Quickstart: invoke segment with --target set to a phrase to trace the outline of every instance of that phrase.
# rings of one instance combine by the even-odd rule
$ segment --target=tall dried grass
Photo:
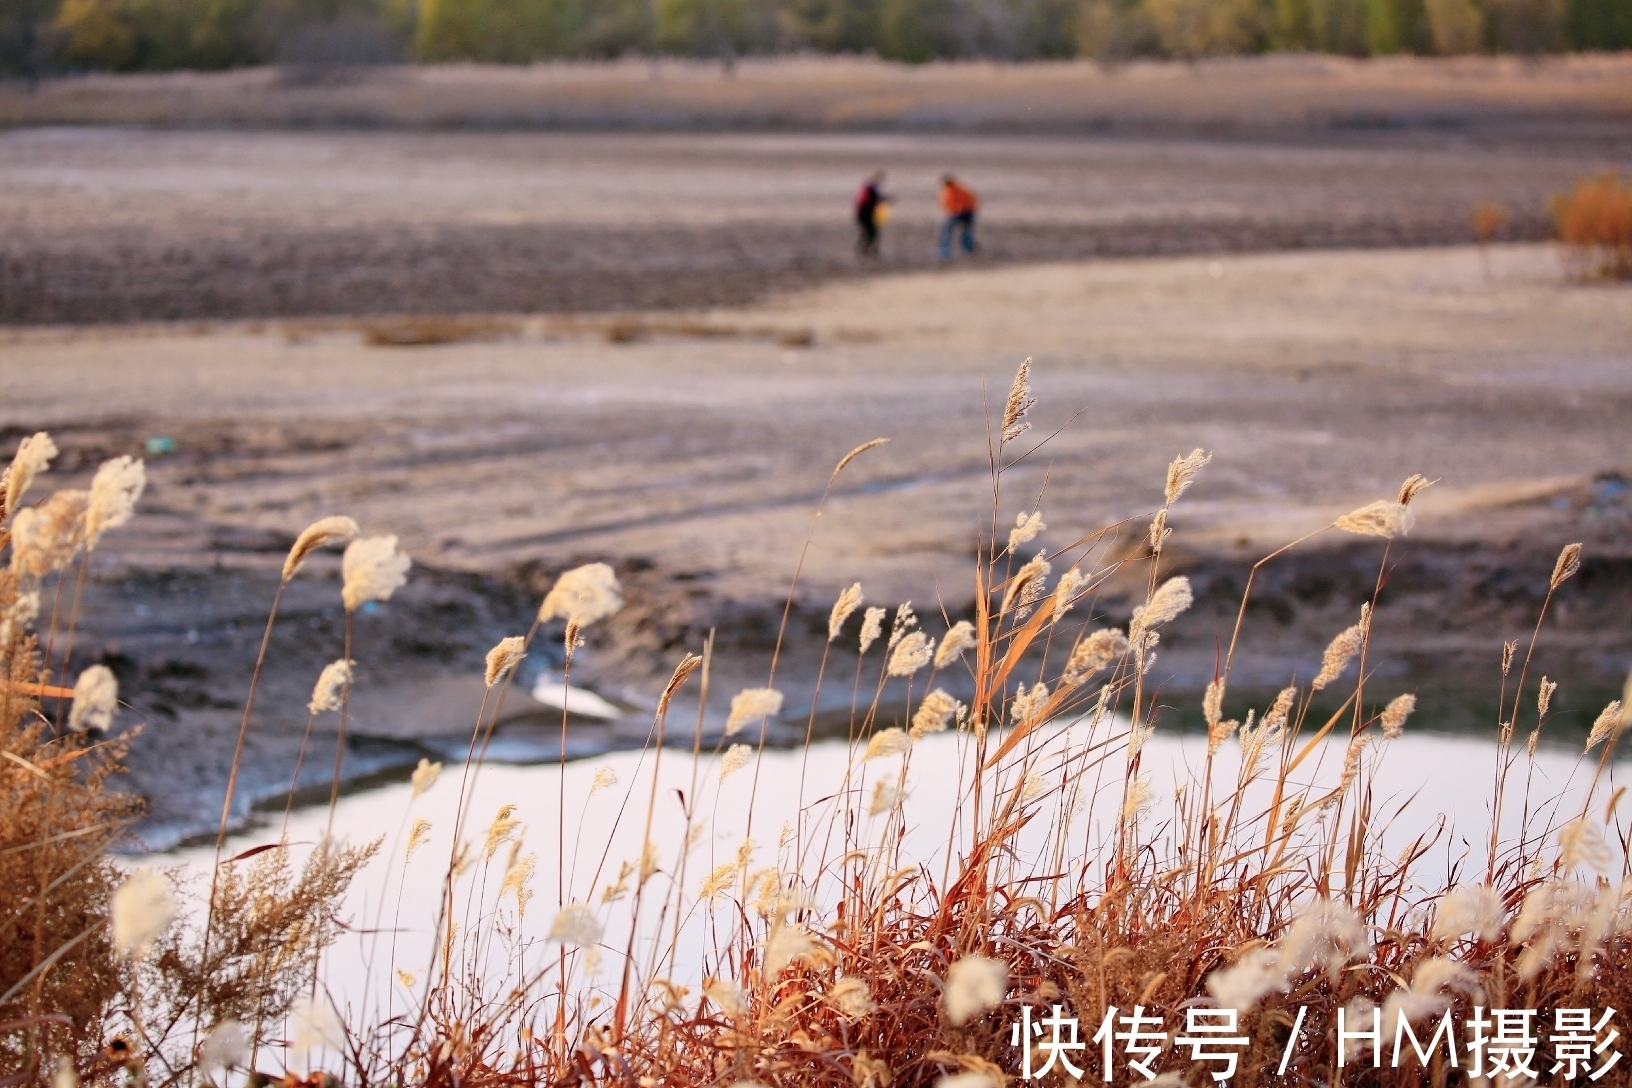
[[[1017,555],[1044,530],[1040,512],[1003,516],[1003,474],[1049,440],[1022,447],[1035,401],[1023,366],[991,436],[991,525],[975,571],[974,614],[934,636],[910,606],[866,608],[859,584],[834,604],[816,687],[834,669],[856,693],[848,770],[839,782],[799,783],[799,818],[777,837],[774,862],[756,865],[752,840],[707,874],[688,867],[689,848],[708,828],[699,788],[756,790],[769,719],[784,712],[774,665],[765,685],[734,694],[723,735],[705,752],[703,710],[712,703],[713,641],[682,657],[656,707],[646,750],[652,780],[631,782],[619,817],[643,825],[644,850],[576,888],[562,869],[553,912],[528,911],[535,862],[507,805],[485,830],[456,828],[439,898],[411,927],[431,942],[429,969],[394,971],[408,1005],[342,1025],[315,987],[314,963],[336,934],[345,885],[372,852],[325,844],[296,879],[283,842],[219,865],[202,933],[146,918],[152,941],[134,941],[109,903],[119,876],[102,851],[130,812],[109,800],[93,767],[113,767],[113,746],[86,748],[77,770],[52,753],[69,750],[23,698],[10,699],[9,778],[34,813],[54,811],[47,781],[110,830],[69,840],[37,817],[5,833],[35,865],[32,887],[81,856],[91,859],[70,901],[80,914],[7,961],[7,979],[81,956],[71,989],[8,997],[13,1044],[36,1074],[64,1054],[86,1079],[109,1078],[111,1059],[96,1054],[115,1030],[128,1040],[115,1057],[153,1083],[180,1084],[207,1067],[295,1081],[465,1086],[534,1085],[1005,1086],[1019,1069],[1008,1029],[1021,1005],[1067,1005],[1086,1029],[1137,1009],[1172,1026],[1197,1004],[1242,1011],[1239,1084],[1445,1085],[1453,1073],[1442,1054],[1395,1069],[1331,1068],[1338,1018],[1380,1009],[1417,1020],[1499,1006],[1628,1008],[1632,984],[1618,967],[1632,952],[1628,842],[1600,785],[1629,714],[1612,704],[1586,745],[1598,767],[1580,811],[1501,827],[1432,876],[1428,852],[1449,847],[1443,828],[1425,831],[1398,857],[1381,852],[1377,768],[1415,706],[1411,693],[1381,691],[1367,664],[1376,592],[1329,647],[1317,678],[1252,708],[1230,697],[1229,678],[1252,587],[1204,700],[1206,760],[1157,821],[1145,749],[1160,713],[1147,681],[1165,626],[1192,604],[1191,588],[1165,558],[1171,512],[1210,460],[1201,449],[1172,463],[1159,507],[1055,550]],[[548,627],[571,659],[583,629],[621,608],[622,591],[610,569],[596,563],[564,574],[529,632],[494,647],[461,781],[458,821],[466,825],[484,750],[520,660]],[[1553,683],[1528,671],[1552,594],[1579,569],[1579,545],[1561,552],[1528,650],[1504,652],[1493,813],[1546,726]],[[905,798],[916,744],[950,729],[966,754],[940,871],[905,853]],[[694,682],[699,700],[680,849],[665,857],[651,841],[673,698]],[[1400,490],[1270,553],[1255,570],[1323,532],[1352,532],[1378,540],[1378,586],[1426,479],[1413,476]],[[1157,1027],[1147,1065],[1170,1083],[1209,1084],[1210,1065],[1194,1064]],[[1099,589],[1131,571],[1148,587],[1124,625],[1106,626],[1094,603]],[[706,916],[700,979],[670,978],[684,916]],[[39,676],[32,634],[7,649],[9,680]],[[1096,839],[1081,835],[1092,793],[1104,790],[1114,815]],[[1327,741],[1346,751],[1340,778],[1323,783],[1309,771]],[[306,1054],[324,1039],[344,1065],[319,1076]],[[1054,832],[1039,860],[1019,848],[1028,824]],[[429,832],[422,819],[391,854],[410,858]],[[343,708],[349,670],[319,700]],[[612,903],[628,903],[628,928],[609,929]],[[412,792],[430,789],[439,767],[422,764]],[[1146,1082],[1120,1063],[1108,1083]],[[557,848],[576,832],[561,809]],[[840,460],[835,478],[875,441]],[[862,770],[882,767],[868,794]],[[719,775],[701,773],[723,751]],[[387,597],[394,579],[369,583]]]
[[[47,681],[70,670],[74,619],[90,551],[102,533],[129,520],[144,480],[141,462],[123,456],[103,464],[89,492],[59,491],[36,507],[22,505],[30,485],[48,469],[56,447],[42,433],[26,440],[0,483],[0,548],[10,547],[10,566],[0,572],[0,813],[0,1085],[53,1082],[189,1084],[211,1059],[249,1060],[250,1048],[280,1032],[294,994],[311,979],[319,953],[336,938],[345,888],[375,849],[324,845],[295,876],[284,849],[222,861],[206,895],[207,921],[197,929],[176,922],[177,875],[148,869],[129,872],[109,852],[128,845],[142,805],[136,796],[110,787],[139,729],[104,738],[118,707],[117,683],[106,666],[90,665],[71,690]]]
[[[1555,196],[1553,204],[1557,235],[1567,248],[1569,263],[1576,274],[1583,277],[1632,278],[1632,184],[1621,182],[1613,173],[1580,180],[1572,191]]]

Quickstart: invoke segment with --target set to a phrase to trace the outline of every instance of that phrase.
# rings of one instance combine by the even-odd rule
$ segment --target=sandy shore
[[[480,655],[500,636],[521,631],[556,570],[592,558],[619,565],[632,606],[590,640],[580,678],[632,710],[624,725],[578,730],[576,744],[614,744],[645,733],[641,709],[678,654],[721,630],[719,693],[760,673],[814,500],[836,458],[862,440],[891,437],[842,476],[806,563],[785,676],[792,706],[812,671],[832,593],[855,578],[879,604],[911,599],[924,614],[968,608],[972,551],[991,515],[984,418],[1024,355],[1035,358],[1038,439],[1064,428],[1010,475],[1000,518],[1041,505],[1054,549],[1107,522],[1149,515],[1168,459],[1201,445],[1216,457],[1175,516],[1174,562],[1196,579],[1201,601],[1164,644],[1161,682],[1179,707],[1209,678],[1248,564],[1260,554],[1420,472],[1441,480],[1421,501],[1420,527],[1397,552],[1377,623],[1379,684],[1388,691],[1493,685],[1500,642],[1527,632],[1558,547],[1584,539],[1588,565],[1562,596],[1544,638],[1542,668],[1564,683],[1555,705],[1588,719],[1628,665],[1632,494],[1624,422],[1632,408],[1632,287],[1567,284],[1549,246],[1496,247],[1487,278],[1474,248],[1103,261],[897,275],[775,296],[759,306],[622,320],[520,318],[488,328],[489,338],[411,348],[369,346],[363,322],[27,329],[0,335],[0,424],[9,436],[44,426],[56,435],[69,484],[105,457],[161,442],[141,516],[97,553],[74,660],[109,660],[140,697],[126,720],[151,722],[133,757],[133,785],[154,800],[153,835],[212,819],[276,566],[294,533],[318,515],[351,513],[371,532],[397,532],[419,567],[404,595],[359,621],[356,771],[379,769],[458,745],[480,696]],[[1268,688],[1315,667],[1322,646],[1371,593],[1381,548],[1350,537],[1319,542],[1262,580],[1238,683]],[[317,563],[286,606],[252,737],[250,791],[273,794],[287,785],[314,673],[340,650],[333,563]],[[551,743],[548,718],[533,714],[501,729],[523,752]],[[1124,623],[1135,587],[1113,585],[1095,605],[1108,622]]]

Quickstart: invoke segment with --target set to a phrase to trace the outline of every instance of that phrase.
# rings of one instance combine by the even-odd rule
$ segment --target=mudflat
[[[1483,200],[1506,208],[1502,240],[1542,240],[1552,231],[1548,200],[1583,176],[1632,165],[1632,122],[1612,115],[1591,122],[1500,120],[1474,130],[1406,124],[1354,131],[1292,124],[1210,134],[1093,133],[821,132],[618,133],[614,132],[34,127],[0,131],[0,323],[16,325],[374,314],[562,313],[745,305],[776,291],[936,266],[937,178],[952,171],[981,194],[980,260],[997,266],[1112,255],[1213,254],[1317,248],[1434,245],[1472,241],[1471,210]],[[857,262],[849,207],[861,178],[884,169],[893,209],[880,261]],[[1202,101],[1207,82],[1186,89]]]
[[[1568,282],[1552,246],[1510,245],[1083,261],[901,272],[769,295],[751,306],[574,317],[516,315],[445,324],[358,319],[15,329],[0,335],[0,423],[11,434],[48,427],[64,450],[54,485],[79,483],[103,456],[147,452],[151,486],[136,520],[96,551],[73,659],[109,661],[143,697],[125,719],[150,722],[133,755],[133,784],[153,800],[152,838],[212,824],[277,566],[296,531],[320,515],[350,513],[371,533],[396,532],[418,566],[400,597],[358,619],[354,771],[379,771],[464,744],[479,699],[481,655],[498,637],[523,631],[555,572],[580,561],[614,562],[631,606],[591,636],[574,678],[629,708],[624,723],[574,726],[575,752],[644,736],[652,693],[680,653],[719,631],[718,704],[762,672],[815,503],[840,455],[874,436],[892,441],[859,457],[837,481],[803,566],[782,672],[794,707],[821,651],[832,595],[858,578],[875,604],[913,600],[931,634],[970,608],[974,549],[992,524],[1038,508],[1049,527],[1034,545],[1058,550],[1107,523],[1126,523],[1089,556],[1092,565],[1139,547],[1169,459],[1201,446],[1215,457],[1175,512],[1167,569],[1192,575],[1199,603],[1164,636],[1158,681],[1173,707],[1189,706],[1228,637],[1246,572],[1258,557],[1421,474],[1440,481],[1418,500],[1418,528],[1391,548],[1376,626],[1377,691],[1495,688],[1501,641],[1528,636],[1558,548],[1583,540],[1586,565],[1554,602],[1537,666],[1559,681],[1563,722],[1594,716],[1632,651],[1623,616],[1632,600],[1632,476],[1623,429],[1632,407],[1632,287]],[[1331,532],[1260,572],[1235,685],[1272,688],[1316,669],[1322,647],[1376,590],[1382,543]],[[341,652],[335,564],[325,558],[300,577],[277,626],[245,774],[250,795],[278,795],[288,784],[316,671]],[[1010,471],[998,509],[992,507],[987,421],[1022,358],[1033,357],[1037,425],[1006,457],[1038,447]],[[500,726],[515,751],[547,755],[559,726],[534,711]],[[1086,608],[1122,624],[1140,588],[1114,582]],[[327,781],[328,756],[308,759],[302,781]],[[320,721],[315,741],[332,753],[333,726]]]

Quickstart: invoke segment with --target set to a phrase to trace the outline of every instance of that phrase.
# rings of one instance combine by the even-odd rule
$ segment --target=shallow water
[[[497,979],[506,963],[530,974],[556,963],[555,948],[544,940],[561,901],[589,900],[605,926],[599,980],[615,987],[631,931],[637,971],[697,987],[705,973],[729,974],[710,937],[737,917],[736,904],[695,905],[696,892],[712,868],[735,858],[746,837],[755,840],[749,870],[773,866],[810,874],[851,847],[876,848],[887,817],[861,815],[853,843],[831,816],[848,772],[852,805],[863,814],[878,782],[897,783],[905,764],[903,859],[941,879],[949,839],[966,840],[972,743],[966,735],[943,733],[917,741],[909,755],[860,761],[861,750],[836,740],[797,750],[769,750],[720,782],[718,757],[686,751],[628,752],[559,765],[485,765],[464,777],[453,763],[422,797],[402,782],[342,797],[332,817],[335,837],[356,844],[384,836],[382,852],[358,877],[345,907],[352,928],[326,956],[321,978],[351,1023],[411,1008],[416,992],[394,974],[405,970],[421,988],[435,942],[437,912],[463,786],[470,802],[461,838],[472,841],[477,860],[458,881],[456,913],[465,929],[496,917],[514,936],[487,942],[486,975]],[[1391,859],[1423,832],[1438,832],[1438,846],[1421,865],[1422,883],[1434,887],[1458,860],[1466,873],[1484,871],[1497,751],[1487,740],[1409,732],[1365,750],[1362,781],[1371,786],[1377,851]],[[1026,790],[1024,774],[1034,774],[1033,819],[1015,840],[1014,876],[1051,872],[1061,856],[1092,887],[1122,811],[1126,728],[1077,723],[1037,743],[1024,765],[1014,756],[984,782],[987,791]],[[1501,814],[1504,839],[1516,833],[1529,796],[1532,835],[1579,815],[1597,764],[1572,750],[1542,748],[1530,759],[1519,744]],[[1139,754],[1152,798],[1140,834],[1161,846],[1181,788],[1192,799],[1208,753],[1204,736],[1155,736]],[[501,844],[488,862],[479,857],[490,825],[502,805],[514,805],[522,854],[537,855],[528,909],[517,919],[514,898],[499,896],[512,845]],[[600,893],[641,851],[649,803],[658,870],[648,887],[640,927],[630,927],[630,896],[603,905]],[[1321,743],[1291,778],[1324,794],[1342,774],[1347,740]],[[331,818],[325,806],[295,811],[285,831],[298,862],[322,839]],[[1239,773],[1239,745],[1232,739],[1219,750],[1214,767],[1215,795],[1229,793]],[[282,818],[230,839],[227,856],[280,838]],[[1611,765],[1592,795],[1597,812],[1628,772],[1626,761]],[[403,864],[407,829],[419,817],[432,821],[429,839]],[[213,850],[204,846],[169,854],[203,878]],[[670,900],[659,924],[657,905],[677,883],[687,897],[677,921]],[[1248,788],[1244,812],[1257,812],[1269,794],[1263,783]],[[595,790],[595,776],[607,768],[617,784]],[[701,831],[686,852],[688,816]],[[1261,832],[1248,828],[1242,839],[1261,842]],[[793,825],[804,798],[803,830]],[[1075,787],[1058,788],[1067,772]]]

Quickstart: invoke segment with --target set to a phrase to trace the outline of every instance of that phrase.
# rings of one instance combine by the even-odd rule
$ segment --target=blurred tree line
[[[1277,50],[1310,50],[1360,56],[1400,53],[1440,54],[1632,49],[1632,0],[0,0],[0,75],[31,77],[61,71],[211,69],[271,63],[329,67],[414,60],[522,63],[561,57],[605,58],[630,53],[663,53],[724,58],[777,51],[868,52],[907,62],[975,56],[1016,60],[1081,56],[1109,59],[1154,56],[1186,58]]]

